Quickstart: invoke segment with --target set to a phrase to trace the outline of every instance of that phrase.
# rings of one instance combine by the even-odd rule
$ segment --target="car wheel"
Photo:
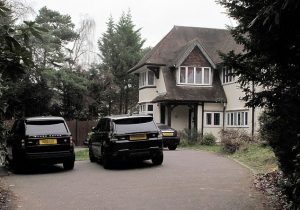
[[[89,156],[90,162],[96,162],[96,159],[91,149],[89,147]]]
[[[152,163],[155,165],[161,165],[163,161],[163,153],[162,152],[157,154],[152,158]]]
[[[177,146],[178,145],[169,145],[168,148],[170,150],[176,150]]]
[[[74,162],[76,161],[72,160],[68,160],[68,161],[63,162],[63,166],[65,170],[72,170],[74,167]]]
[[[103,149],[103,145],[101,151],[101,163],[105,169],[109,169],[111,166],[111,161],[109,157],[105,153]]]

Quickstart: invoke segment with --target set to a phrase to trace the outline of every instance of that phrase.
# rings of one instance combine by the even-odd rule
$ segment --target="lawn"
[[[254,144],[249,145],[247,150],[243,151],[237,151],[236,153],[232,154],[226,154],[222,153],[221,148],[222,147],[217,145],[213,146],[209,146],[201,145],[195,144],[197,145],[187,145],[180,147],[183,148],[212,152],[225,155],[243,164],[248,167],[255,173],[265,173],[270,172],[276,169],[277,169],[277,163],[276,158],[273,152],[270,147],[262,147],[258,145]]]
[[[83,149],[75,152],[76,161],[84,160],[88,160],[89,158],[89,154],[88,149]]]

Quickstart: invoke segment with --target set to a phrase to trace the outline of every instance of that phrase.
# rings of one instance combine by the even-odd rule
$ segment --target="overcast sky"
[[[29,0],[29,1],[37,12],[41,7],[46,6],[50,9],[58,11],[62,14],[69,14],[72,18],[73,22],[78,26],[80,20],[84,15],[94,19],[96,23],[96,31],[95,35],[97,39],[106,31],[106,23],[111,14],[116,23],[123,12],[127,12],[130,8],[133,22],[137,28],[135,29],[141,28],[141,37],[146,40],[144,47],[150,46],[154,47],[172,28],[174,25],[185,26],[205,27],[212,28],[224,28],[228,25],[233,25],[232,21],[224,14],[225,9],[215,3],[215,0],[129,0]]]

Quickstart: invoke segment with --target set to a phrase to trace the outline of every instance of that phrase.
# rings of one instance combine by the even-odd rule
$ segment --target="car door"
[[[98,158],[101,156],[101,144],[102,146],[101,137],[101,128],[103,128],[104,120],[105,119],[100,119],[97,125],[94,129],[93,134],[91,137],[91,145],[94,156]]]

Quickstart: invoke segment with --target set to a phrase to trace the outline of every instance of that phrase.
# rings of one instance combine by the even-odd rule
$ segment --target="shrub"
[[[221,131],[221,149],[226,153],[234,154],[237,150],[247,150],[248,146],[247,148],[248,143],[252,141],[251,137],[243,130],[230,129],[226,129]]]
[[[206,145],[211,146],[216,144],[216,137],[211,133],[205,133],[203,136],[202,140],[200,142],[201,145]]]
[[[196,130],[198,129],[186,129],[188,128],[184,129],[181,133],[181,145],[194,145],[200,142],[201,142],[201,133]]]

